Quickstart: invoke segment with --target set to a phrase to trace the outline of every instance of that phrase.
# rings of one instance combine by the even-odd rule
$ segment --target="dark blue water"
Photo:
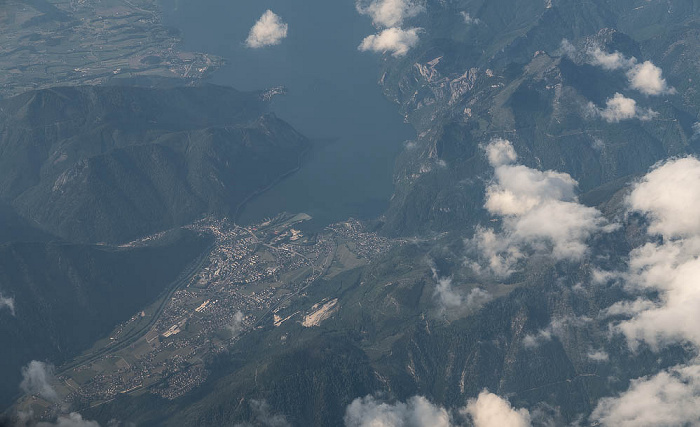
[[[276,98],[271,109],[305,135],[317,142],[306,158],[302,169],[247,204],[237,219],[245,224],[283,211],[308,213],[314,217],[317,226],[351,217],[372,218],[383,212],[393,191],[392,174],[395,159],[404,141],[415,137],[411,128],[403,122],[396,106],[384,98],[377,83],[380,57],[358,51],[357,46],[364,37],[373,31],[368,18],[357,15],[353,0],[162,0],[166,24],[181,29],[184,41],[184,49],[210,53],[224,57],[229,64],[215,73],[212,82],[246,90],[262,89],[280,85],[288,87],[288,95]],[[243,44],[252,25],[268,7],[289,25],[288,37],[280,45],[259,49],[248,49]]]

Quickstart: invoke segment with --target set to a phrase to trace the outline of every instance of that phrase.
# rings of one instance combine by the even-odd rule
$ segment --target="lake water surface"
[[[210,53],[226,58],[228,65],[215,73],[212,82],[246,90],[263,89],[280,85],[287,87],[288,95],[274,98],[272,111],[317,143],[306,158],[302,169],[247,204],[238,217],[239,223],[248,223],[283,211],[308,213],[313,216],[315,225],[320,226],[352,216],[365,219],[378,216],[385,210],[393,190],[392,177],[394,162],[405,140],[415,138],[413,130],[403,122],[396,106],[384,98],[377,83],[380,58],[374,54],[359,52],[357,46],[365,36],[374,32],[368,18],[357,14],[353,0],[162,0],[165,24],[181,29],[185,49]],[[281,45],[258,49],[248,49],[243,43],[252,25],[268,8],[277,13],[289,26],[288,36]]]

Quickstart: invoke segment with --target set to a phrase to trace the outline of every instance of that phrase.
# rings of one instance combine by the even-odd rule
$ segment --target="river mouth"
[[[367,18],[358,14],[352,1],[306,0],[304,6],[284,0],[271,0],[263,3],[258,0],[161,0],[165,24],[181,29],[184,49],[210,53],[225,58],[228,64],[214,73],[210,82],[247,90],[257,90],[283,85],[289,90],[287,95],[275,97],[272,103],[272,111],[311,139],[315,144],[305,156],[301,168],[243,206],[236,221],[244,225],[283,212],[306,212],[314,218],[308,226],[319,227],[351,217],[363,219],[375,218],[385,211],[393,191],[393,172],[395,160],[406,140],[415,138],[415,133],[398,112],[398,108],[384,97],[377,82],[380,57],[358,51],[357,47],[363,38],[375,31]],[[243,44],[252,25],[269,8],[289,25],[288,36],[280,45],[259,49],[249,49]]]

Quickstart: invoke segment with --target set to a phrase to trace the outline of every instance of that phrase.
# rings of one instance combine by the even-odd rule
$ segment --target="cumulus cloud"
[[[646,95],[657,95],[675,93],[674,89],[669,87],[666,81],[662,76],[662,70],[650,61],[646,61],[640,64],[634,57],[628,58],[619,52],[607,53],[603,51],[599,47],[589,51],[591,63],[607,70],[626,70],[626,74],[630,87]],[[598,116],[610,123],[615,123],[629,119],[650,120],[658,114],[649,108],[645,110],[638,107],[636,101],[616,92],[613,97],[606,100],[606,108],[598,108],[593,103],[589,103],[589,109],[593,114]]]
[[[453,315],[458,315],[470,313],[478,310],[492,298],[491,294],[480,288],[476,287],[471,289],[467,295],[454,288],[452,277],[440,277],[438,270],[433,261],[429,260],[433,278],[436,283],[434,294],[441,312]]]
[[[384,29],[378,33],[365,37],[358,47],[359,51],[369,51],[381,53],[390,53],[395,57],[403,56],[418,43],[419,39],[420,28],[401,28],[404,20],[414,17],[424,11],[425,7],[421,1],[411,0],[358,0],[355,7],[359,13],[370,17],[376,27]]]
[[[472,419],[475,427],[527,427],[531,425],[531,418],[527,409],[514,409],[508,401],[484,389],[476,399],[470,399],[466,407],[462,412],[469,415]]]
[[[449,413],[443,408],[433,404],[422,396],[415,396],[409,399],[405,403],[401,402],[390,404],[377,401],[373,396],[367,396],[363,398],[357,398],[347,407],[344,419],[346,427],[448,427],[452,426]]]
[[[99,423],[95,421],[87,420],[83,418],[81,414],[74,412],[67,415],[60,415],[55,423],[40,422],[35,426],[40,427],[100,427]]]
[[[592,414],[591,418],[605,426],[614,427],[680,426],[700,424],[700,365],[695,364],[690,366],[678,366],[649,377],[633,380],[628,390],[618,396],[601,399]]]
[[[244,318],[245,320],[245,316],[239,309],[234,315],[232,320],[232,324],[228,326],[228,328],[232,333],[233,335],[237,335],[242,331],[244,326],[243,324]]]
[[[487,187],[485,207],[489,213],[502,218],[501,232],[480,227],[470,243],[475,247],[492,273],[501,276],[510,275],[515,264],[526,256],[529,251],[547,254],[558,260],[580,260],[587,251],[586,241],[594,232],[611,230],[602,215],[597,209],[579,204],[576,196],[577,182],[568,174],[549,170],[541,171],[516,164],[517,156],[511,142],[501,139],[494,139],[484,148],[490,164],[494,169],[494,182]]]
[[[511,142],[507,140],[499,138],[495,138],[488,145],[483,148],[487,156],[488,161],[493,168],[514,163],[517,159],[517,154]]]
[[[52,402],[58,401],[58,396],[55,390],[51,384],[54,378],[54,369],[53,365],[34,360],[21,369],[23,379],[19,387],[26,393],[36,395]]]
[[[398,402],[390,404],[379,401],[370,395],[363,398],[355,399],[346,409],[345,420],[345,427],[456,427],[464,425],[456,421],[451,412],[443,407],[432,403],[423,396],[414,396],[405,402]],[[514,409],[508,401],[484,389],[477,397],[468,401],[466,406],[453,411],[469,421],[467,425],[475,427],[527,427],[531,425],[531,418],[527,409]]]
[[[697,214],[700,203],[700,161],[692,157],[669,160],[657,166],[636,184],[627,199],[629,211],[644,214],[649,222],[647,231],[651,237],[661,236],[663,240],[646,243],[631,252],[627,270],[622,276],[628,290],[639,295],[636,300],[619,302],[607,309],[608,314],[630,317],[618,323],[616,329],[624,334],[633,348],[643,341],[655,348],[673,342],[686,341],[700,347],[700,325],[696,321],[696,314],[700,309],[700,218]]]
[[[633,89],[637,90],[646,95],[658,95],[670,93],[674,93],[675,89],[669,87],[666,81],[662,76],[662,70],[649,61],[642,62],[644,63],[634,65],[627,73],[630,85]]]
[[[604,52],[600,47],[596,47],[589,52],[592,64],[602,67],[603,69],[610,70],[626,69],[634,66],[636,62],[636,58],[627,58],[621,53],[617,51],[610,53]]]
[[[462,295],[454,290],[452,286],[452,278],[450,277],[438,278],[434,294],[437,298],[439,303],[444,310],[458,308],[462,305],[463,301]]]
[[[693,156],[669,161],[657,166],[636,184],[628,198],[630,210],[644,214],[650,220],[649,233],[661,235],[668,238],[688,237],[700,235],[700,216],[696,214],[700,211],[700,161]]]
[[[654,241],[644,244],[631,252],[627,271],[620,274],[629,292],[640,294],[635,300],[620,302],[607,309],[607,314],[624,317],[613,326],[627,338],[629,346],[633,348],[644,342],[654,349],[674,343],[690,343],[700,350],[700,325],[697,321],[697,314],[700,310],[700,219],[697,214],[700,201],[700,161],[692,157],[669,160],[657,166],[636,184],[627,199],[629,211],[644,214],[650,223],[646,231]],[[696,425],[700,423],[700,362],[696,360],[686,365],[679,365],[650,377],[633,380],[628,390],[617,396],[601,399],[591,417],[604,425],[629,427],[663,425]]]
[[[632,315],[630,319],[620,323],[617,328],[626,336],[633,346],[635,342],[646,342],[654,348],[673,342],[688,341],[700,347],[700,325],[697,321],[697,314],[700,310],[700,258],[700,238],[695,237],[678,241],[668,241],[659,244],[649,243],[633,251],[629,260],[630,268],[627,284],[629,290],[651,294],[625,306]],[[620,308],[619,304],[611,308]]]
[[[633,57],[628,58],[618,51],[611,53],[604,52],[600,47],[589,50],[590,62],[607,70],[626,70],[626,74],[631,88],[637,90],[646,95],[653,95],[670,94],[675,93],[675,89],[669,86],[663,77],[661,68],[655,65],[650,61],[646,61],[642,63],[638,63],[637,59]]]
[[[27,411],[20,411],[15,414],[13,420],[6,420],[0,419],[0,425],[5,425],[3,421],[15,427],[100,427],[99,423],[95,421],[84,419],[80,413],[74,412],[63,414],[59,414],[54,421],[37,421],[32,410]],[[108,427],[119,427],[125,425],[116,420],[112,420],[108,423]],[[130,426],[134,424],[126,424]]]
[[[437,278],[437,282],[434,294],[442,311],[448,311],[471,312],[475,311],[479,309],[492,298],[490,293],[478,287],[472,288],[466,296],[454,289],[451,276],[450,277]]]
[[[587,358],[593,361],[598,362],[604,362],[609,360],[609,356],[608,353],[603,350],[592,350],[587,353]]]
[[[283,39],[287,37],[288,25],[283,22],[281,18],[270,10],[267,9],[251,29],[245,44],[250,48],[260,48],[280,44]]]
[[[286,419],[284,415],[272,413],[270,406],[265,400],[250,400],[249,403],[253,416],[253,423],[240,423],[235,425],[234,427],[251,427],[255,426],[266,427],[290,427],[291,425]]]
[[[374,26],[387,28],[401,26],[404,20],[417,16],[426,9],[421,2],[413,0],[372,0],[370,1],[358,1],[356,4],[357,11],[361,14],[369,16],[372,19]]]
[[[4,309],[8,309],[12,316],[15,316],[15,303],[14,298],[10,297],[5,297],[1,292],[0,295],[0,312]]]
[[[477,18],[472,17],[468,12],[462,11],[460,13],[463,18],[464,22],[468,25],[477,24],[481,23],[481,20]]]
[[[638,119],[643,121],[650,120],[658,114],[651,109],[643,110],[638,108],[635,100],[627,97],[619,93],[615,93],[613,98],[609,98],[606,102],[606,108],[597,108],[593,103],[589,103],[589,110],[594,114],[599,116],[609,123],[616,123],[623,120]]]
[[[390,53],[396,57],[403,56],[418,43],[420,28],[414,28],[405,29],[398,28],[388,28],[377,34],[367,36],[357,48],[361,51],[371,51],[381,53]]]
[[[575,328],[580,328],[590,323],[592,319],[585,316],[578,317],[572,316],[566,316],[552,319],[549,325],[545,328],[540,330],[534,334],[527,334],[523,339],[523,345],[527,348],[535,348],[544,342],[551,341],[553,337],[561,338],[565,336],[570,329]]]
[[[566,56],[573,57],[576,53],[577,49],[576,48],[568,39],[564,38],[561,42],[559,51],[562,56]]]

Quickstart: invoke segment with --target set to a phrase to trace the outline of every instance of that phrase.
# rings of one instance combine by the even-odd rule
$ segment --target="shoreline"
[[[235,209],[233,212],[232,219],[234,224],[239,225],[238,220],[242,210],[249,202],[268,191],[278,184],[286,178],[292,175],[300,170],[303,164],[303,159],[311,150],[315,145],[310,142],[306,148],[300,152],[297,158],[297,165],[289,171],[283,173],[276,178],[268,185],[253,192],[236,205]]]

